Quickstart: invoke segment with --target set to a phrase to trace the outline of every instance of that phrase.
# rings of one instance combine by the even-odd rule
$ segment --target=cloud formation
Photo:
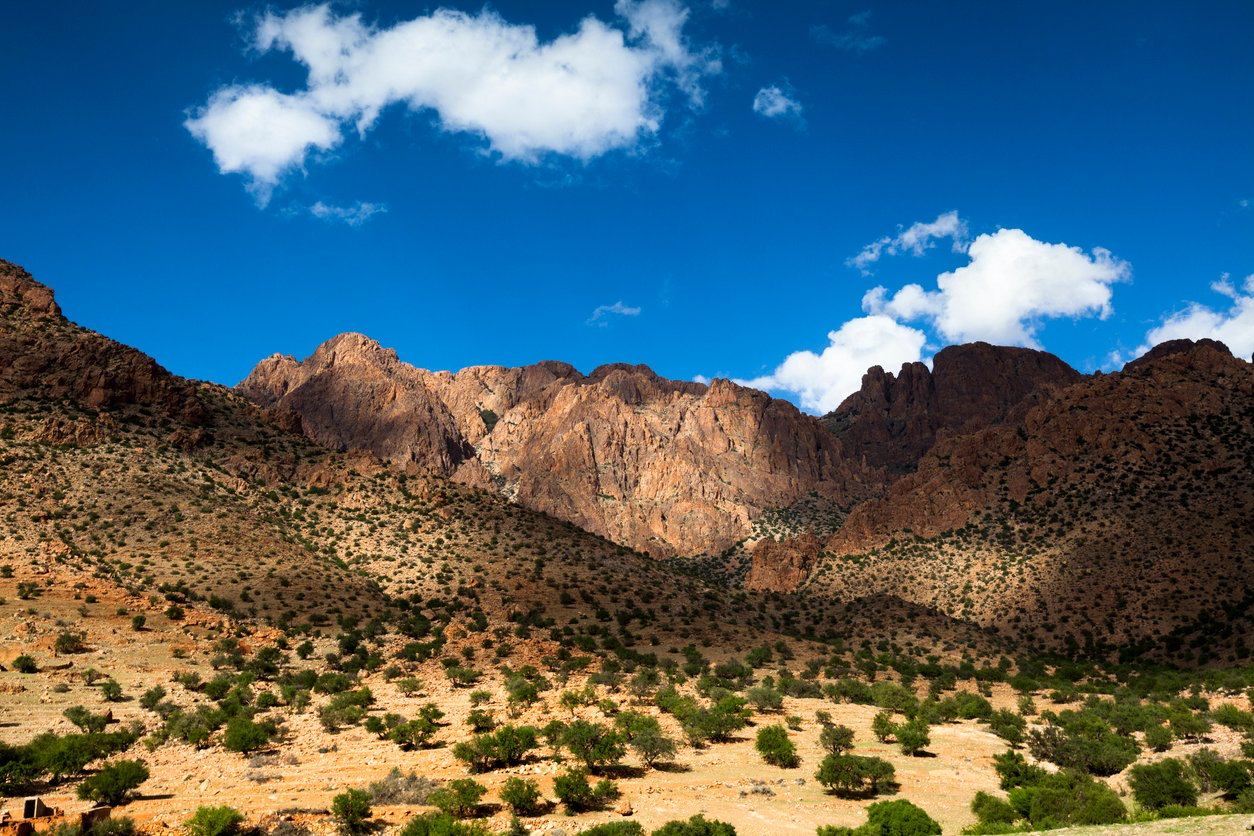
[[[339,207],[319,201],[309,207],[309,212],[318,218],[329,221],[338,221],[354,227],[362,225],[375,215],[387,212],[387,207],[384,205],[360,201],[350,207]]]
[[[878,365],[893,372],[904,363],[922,360],[927,338],[923,331],[901,324],[888,316],[876,314],[852,319],[828,334],[829,345],[819,353],[805,350],[792,353],[770,374],[753,379],[737,381],[743,385],[766,390],[780,390],[796,394],[803,408],[815,412],[824,413],[832,411],[850,394],[860,387],[862,375],[872,366]]]
[[[846,261],[847,266],[857,267],[865,276],[871,272],[870,265],[879,261],[882,256],[906,253],[921,256],[935,245],[936,240],[950,238],[954,252],[963,252],[968,244],[968,230],[966,222],[961,219],[957,211],[950,211],[941,214],[932,222],[916,222],[905,228],[899,226],[897,235],[883,237],[865,247],[857,254]]]
[[[542,43],[532,26],[512,24],[487,9],[475,15],[444,9],[382,29],[364,23],[360,14],[338,17],[326,3],[281,13],[269,11],[256,22],[252,42],[258,52],[287,51],[308,70],[305,87],[289,94],[264,84],[231,85],[218,90],[186,119],[185,127],[211,150],[220,172],[244,174],[262,203],[285,173],[303,167],[312,154],[336,148],[350,129],[364,136],[385,108],[398,103],[414,111],[433,111],[442,130],[479,136],[500,159],[532,164],[551,154],[586,161],[613,150],[631,148],[660,129],[668,89],[679,89],[694,107],[702,103],[701,77],[720,70],[716,58],[691,48],[681,32],[689,12],[675,0],[617,0],[615,26],[589,15],[573,32]]]
[[[966,250],[971,263],[937,277],[937,290],[929,291],[917,284],[906,285],[890,297],[884,287],[875,287],[864,296],[863,307],[868,313],[879,313],[905,320],[928,319],[945,341],[955,343],[981,340],[997,344],[1040,347],[1035,335],[1046,318],[1094,316],[1105,319],[1111,312],[1112,284],[1130,277],[1130,266],[1099,246],[1087,254],[1078,247],[1040,242],[1019,229],[1004,229],[977,237]]]
[[[810,31],[811,37],[819,43],[852,53],[864,53],[877,49],[886,43],[886,38],[871,33],[870,26],[871,10],[866,10],[848,17],[845,30],[838,32],[824,24],[813,26]]]
[[[752,106],[754,112],[767,118],[800,120],[803,113],[803,107],[799,101],[778,86],[769,86],[759,90],[754,98]]]
[[[926,361],[924,350],[947,344],[981,340],[997,344],[1040,347],[1037,334],[1045,320],[1058,317],[1107,316],[1111,313],[1112,285],[1129,277],[1130,266],[1099,246],[1087,253],[1079,248],[1039,241],[1015,228],[977,236],[968,246],[959,247],[967,228],[956,213],[945,213],[932,223],[912,225],[864,250],[875,254],[866,264],[889,252],[921,253],[942,238],[954,238],[956,250],[967,252],[969,263],[937,277],[935,290],[911,283],[891,294],[883,285],[868,290],[862,301],[864,316],[850,319],[828,335],[829,345],[820,353],[802,350],[789,355],[772,373],[742,383],[753,387],[796,394],[804,409],[828,413],[860,386],[861,376],[873,364],[893,372],[906,362]],[[1254,336],[1254,300],[1225,285],[1235,304],[1231,314],[1219,318],[1209,309],[1193,308],[1163,325],[1231,334],[1243,328]],[[1254,293],[1254,280],[1247,280],[1246,293]],[[865,266],[852,259],[851,266]]]
[[[602,305],[597,307],[586,321],[587,325],[596,325],[600,327],[607,327],[609,316],[639,316],[642,310],[640,307],[625,306],[620,299],[611,305]]]
[[[1211,338],[1225,343],[1236,356],[1247,360],[1254,352],[1254,273],[1244,279],[1241,287],[1236,287],[1227,275],[1210,287],[1213,291],[1228,298],[1231,303],[1226,312],[1194,302],[1182,310],[1165,317],[1161,324],[1150,330],[1146,336],[1146,343],[1136,351],[1139,356],[1153,346],[1167,340],[1186,338],[1191,339]]]

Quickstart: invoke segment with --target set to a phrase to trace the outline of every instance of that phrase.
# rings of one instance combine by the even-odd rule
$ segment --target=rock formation
[[[1071,385],[1082,376],[1054,355],[1032,349],[996,346],[979,342],[947,347],[936,354],[931,371],[922,363],[904,364],[896,377],[876,365],[863,376],[862,387],[822,420],[844,442],[851,455],[861,458],[868,466],[885,468],[892,477],[912,471],[941,433],[964,434],[998,423],[1018,404],[1038,396],[1041,392]]]
[[[263,361],[237,389],[259,404],[296,410],[311,437],[336,449],[363,448],[390,462],[430,468],[467,483],[494,489],[513,500],[654,556],[719,552],[749,535],[752,521],[765,510],[786,506],[813,492],[846,506],[877,491],[878,476],[848,459],[836,438],[790,404],[720,379],[709,385],[663,379],[644,366],[606,365],[584,376],[565,363],[545,362],[520,368],[472,367],[456,373],[428,372],[399,361],[394,353],[359,335],[342,335],[323,344],[304,363],[280,355]]]
[[[0,402],[12,401],[29,391],[38,391],[40,397],[69,400],[90,408],[105,408],[125,404],[147,404],[183,422],[196,425],[207,421],[210,413],[197,394],[195,385],[169,373],[151,358],[134,349],[72,325],[65,320],[51,290],[33,279],[22,267],[0,259],[0,316],[5,324],[0,330]],[[75,339],[66,337],[73,330]]]

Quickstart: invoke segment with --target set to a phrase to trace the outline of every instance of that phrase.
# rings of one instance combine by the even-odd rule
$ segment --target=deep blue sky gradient
[[[659,137],[642,154],[613,153],[588,164],[554,161],[538,166],[496,162],[472,136],[440,132],[430,116],[391,108],[375,129],[287,180],[267,207],[259,209],[238,176],[223,176],[181,122],[221,84],[255,80],[295,88],[304,75],[287,54],[248,55],[232,16],[261,9],[239,2],[43,2],[0,6],[0,257],[20,263],[53,287],[71,319],[150,353],[176,373],[233,384],[270,352],[305,356],[322,340],[349,329],[366,333],[428,369],[563,359],[586,371],[606,361],[644,362],[670,377],[759,375],[799,348],[822,349],[826,333],[860,312],[862,292],[874,284],[934,283],[936,273],[965,262],[942,246],[930,257],[885,259],[870,280],[843,263],[868,242],[955,208],[977,233],[1016,226],[1039,240],[1108,249],[1132,265],[1133,281],[1117,286],[1110,320],[1053,321],[1041,333],[1045,346],[1080,368],[1097,368],[1112,350],[1131,350],[1158,319],[1190,300],[1220,303],[1207,287],[1225,272],[1242,278],[1254,268],[1254,180],[1254,2],[878,3],[732,1],[722,12],[693,0],[687,35],[722,50],[724,72],[706,79],[707,103],[697,112],[672,99]],[[491,6],[510,22],[535,24],[543,39],[571,30],[588,13],[612,21],[612,0],[545,3],[499,0]],[[822,45],[808,34],[817,23],[844,30],[848,16],[869,9],[879,49],[857,54]],[[786,81],[805,107],[804,127],[762,118],[750,110],[757,89]],[[316,219],[302,208],[320,200],[342,206],[361,200],[389,209],[358,228]],[[364,0],[353,8],[384,24],[429,12],[432,5]],[[619,301],[643,312],[589,327],[592,309]]]

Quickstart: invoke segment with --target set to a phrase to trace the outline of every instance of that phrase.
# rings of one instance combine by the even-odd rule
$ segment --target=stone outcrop
[[[745,588],[753,590],[786,591],[797,589],[808,579],[820,556],[822,544],[816,534],[808,533],[799,537],[778,541],[769,538],[761,540],[750,549],[751,565],[744,582]]]
[[[451,413],[429,383],[429,374],[399,361],[395,352],[360,334],[347,333],[326,342],[303,362],[277,354],[262,361],[238,387],[238,391],[261,406],[291,410],[300,415],[307,436],[334,450],[365,449],[394,464],[415,466],[448,475],[474,454],[469,444],[465,441]]]
[[[197,394],[195,385],[171,374],[151,358],[134,349],[69,324],[62,315],[50,289],[36,281],[19,266],[0,259],[0,402],[15,400],[28,392],[38,392],[40,397],[69,400],[95,410],[130,404],[144,404],[184,423],[199,424],[208,421],[210,413]]]
[[[892,478],[912,471],[941,433],[966,434],[1003,421],[1012,409],[1049,391],[1076,383],[1082,376],[1054,355],[1032,349],[996,346],[979,342],[948,347],[936,354],[931,371],[922,363],[904,364],[897,376],[873,366],[863,377],[862,387],[822,420],[844,442],[851,455],[861,458],[869,467],[884,467]]]

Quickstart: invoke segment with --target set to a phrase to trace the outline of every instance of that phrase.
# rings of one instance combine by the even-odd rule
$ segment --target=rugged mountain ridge
[[[797,589],[843,598],[891,590],[915,602],[998,629],[1023,631],[1050,649],[1140,646],[1147,652],[1167,653],[1210,633],[1215,652],[1244,659],[1248,616],[1234,628],[1231,614],[1249,612],[1254,595],[1254,487],[1248,477],[1254,466],[1254,368],[1212,340],[1166,344],[1114,374],[1097,375],[1013,409],[1004,422],[967,434],[941,435],[914,472],[901,477],[885,495],[856,507],[797,584],[794,555],[802,545],[757,552],[752,573],[760,588]],[[1228,624],[1220,639],[1206,625]]]
[[[818,422],[788,403],[721,379],[709,385],[663,379],[647,367],[616,364],[599,367],[585,377],[566,363],[546,362],[520,368],[474,367],[455,373],[426,371],[397,360],[395,353],[360,335],[342,335],[327,342],[303,362],[280,356],[265,359],[237,389],[259,404],[294,410],[302,416],[309,436],[335,449],[363,448],[392,463],[433,469],[466,483],[491,488],[533,510],[541,511],[658,557],[720,552],[751,535],[754,520],[769,510],[786,507],[814,493],[846,509],[881,489],[882,475],[847,456],[840,442]]]
[[[911,472],[941,434],[965,434],[1001,422],[1020,404],[1034,402],[1049,392],[1076,383],[1082,376],[1057,357],[1042,351],[979,342],[945,347],[935,356],[932,370],[922,363],[906,363],[896,376],[875,365],[863,376],[861,388],[821,420],[843,441],[849,453],[872,467],[885,469],[892,478]]]

